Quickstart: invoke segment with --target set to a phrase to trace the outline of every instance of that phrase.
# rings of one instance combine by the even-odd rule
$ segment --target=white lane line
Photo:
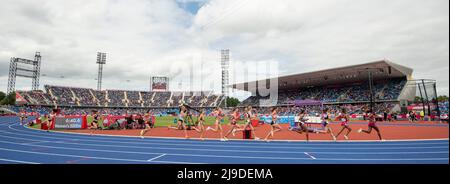
[[[33,142],[21,143],[21,145],[32,145],[40,143],[44,143],[53,142],[55,141],[35,141]]]
[[[144,152],[135,152],[125,151],[107,150],[91,149],[79,148],[59,147],[51,146],[47,146],[35,145],[35,147],[40,147],[49,148],[60,149],[71,150],[84,151],[105,152],[117,153],[134,154],[141,154],[145,155],[156,154],[163,154],[175,156],[192,157],[202,157],[223,158],[227,158],[248,159],[262,159],[267,160],[265,159],[286,160],[309,160],[310,158],[287,157],[266,157],[246,156],[237,156],[217,155],[213,155],[207,154],[209,155],[195,154],[180,154],[164,153],[150,152],[152,153]],[[4,143],[14,144],[16,143],[12,143],[4,141],[0,141]],[[160,162],[158,161],[152,161],[155,162]],[[372,160],[370,159],[365,159],[368,160]],[[356,160],[360,160],[362,159],[358,159]],[[381,159],[379,160],[383,160],[385,159]],[[395,159],[393,160],[397,160],[399,159]],[[165,162],[167,161],[162,161]]]
[[[304,152],[304,154],[315,160],[317,158],[313,156],[306,152]]]
[[[15,163],[30,164],[39,164],[41,163],[33,162],[24,161],[16,160],[6,159],[0,158],[0,161],[12,162]]]
[[[79,155],[63,154],[51,153],[43,152],[39,152],[20,150],[4,148],[0,148],[0,150],[15,152],[27,153],[36,154],[47,155],[60,156],[67,157],[84,158],[95,159],[106,160],[125,161],[134,162],[138,162],[142,163],[149,162],[146,160],[126,159],[115,158],[103,157],[85,156]],[[164,163],[183,164],[201,164],[199,163],[180,162],[164,161],[153,161],[151,162],[160,163]]]
[[[124,161],[139,162],[149,162],[145,160],[125,159],[112,158],[102,157],[82,156],[78,155],[58,154],[54,153],[36,152],[30,151],[16,150],[12,149],[0,148],[0,150],[3,150],[17,152],[29,153],[38,154],[48,155],[63,156],[68,157],[89,158],[93,159],[112,160]],[[434,160],[447,160],[450,158],[418,158],[398,159],[341,159],[327,158],[325,159],[320,159],[323,160],[343,160],[374,161],[380,160],[399,161],[403,161],[401,160],[408,161],[413,161],[418,160],[416,161],[425,160],[431,161]],[[202,164],[200,163],[176,162],[166,161],[165,161],[152,161],[150,162],[162,163],[166,163],[185,164]],[[309,158],[286,158],[284,159],[297,160],[304,160],[308,159],[309,161]],[[261,157],[248,157],[251,158],[263,158]],[[181,154],[184,156],[189,156],[191,155],[187,155]],[[219,157],[223,157],[221,156],[216,156]],[[262,159],[266,159],[268,158],[264,158]]]
[[[309,140],[309,142],[326,143],[332,143],[336,142],[340,143],[384,143],[377,140],[340,140],[336,141],[332,140]],[[176,137],[168,137],[150,136],[146,136],[146,138],[165,139],[157,141],[164,142],[191,142],[184,138]],[[402,139],[388,140],[384,140],[384,142],[403,142],[426,141],[442,141],[449,140],[449,138],[438,138],[434,139]],[[140,136],[115,135],[100,134],[96,134],[96,138],[119,138],[123,137],[128,138],[140,138]],[[276,144],[281,143],[306,143],[306,140],[271,140],[271,142]],[[70,134],[78,135],[82,135],[86,136],[90,134],[86,133],[72,132],[57,131],[52,132],[54,133],[71,135]],[[258,142],[252,140],[236,139],[229,139],[236,142],[240,141],[244,144],[251,145]],[[22,126],[30,130],[43,132],[46,130],[34,129],[26,126]],[[204,138],[207,140],[217,141],[220,139],[210,138]],[[199,140],[199,138],[192,138],[189,140]],[[166,140],[178,140],[176,141],[164,141]],[[19,131],[21,131],[16,129],[10,128]],[[287,145],[285,144],[278,144],[281,145]],[[104,139],[107,140],[112,140],[110,139]],[[355,145],[357,144],[350,144]],[[364,144],[369,145],[371,144]]]
[[[320,160],[324,160],[343,161],[351,160],[366,161],[436,161],[445,160],[449,160],[448,156],[447,158],[399,158],[393,159],[385,158],[387,159],[382,158],[376,159],[378,158],[372,159],[351,159],[341,158],[343,159],[335,158],[320,158]]]
[[[195,142],[194,142],[182,144],[172,143],[157,143],[160,141],[150,142],[138,142],[116,141],[93,140],[92,140],[84,140],[82,141],[89,142],[93,142],[116,143],[122,143],[140,145],[157,145],[180,146],[187,146],[187,145],[195,147],[214,147],[233,148],[231,147],[238,148],[262,148],[275,149],[273,148],[280,149],[290,149],[288,150],[297,149],[311,148],[313,147],[317,149],[331,149],[330,145],[331,146],[339,146],[339,144],[332,145],[328,144],[322,144],[328,146],[327,148],[320,148],[314,147],[318,144],[308,145],[302,145],[301,147],[295,146],[297,147],[288,146],[290,147],[272,146],[274,145],[264,146],[257,146],[229,145],[221,145],[199,144]],[[419,143],[415,144],[411,143],[412,144],[389,144],[383,145],[382,149],[390,149],[385,147],[399,145],[448,145],[448,143]],[[362,147],[354,148],[345,148],[348,149],[378,149],[378,148],[374,146],[382,146],[382,145],[365,144],[372,146],[369,148],[360,148]],[[63,137],[70,137],[68,136],[60,136],[59,138],[53,137],[49,137],[47,138],[54,139],[66,139]],[[22,135],[22,134],[7,132],[5,133],[16,135]],[[18,132],[24,132],[22,131],[18,130],[14,129]],[[41,134],[32,134],[37,135],[42,136]],[[355,144],[351,144],[354,146],[356,146]],[[391,149],[396,149],[396,147],[395,147]],[[347,147],[350,146],[350,145],[346,145]],[[341,148],[335,148],[338,149],[343,149]],[[359,144],[357,145],[362,145],[363,144]],[[305,147],[305,146],[309,146],[310,147]],[[28,136],[32,136],[32,135],[28,135]]]
[[[31,146],[37,147],[50,148],[57,149],[70,150],[83,151],[104,152],[113,153],[132,154],[151,155],[155,155],[155,154],[159,155],[163,154],[175,156],[182,156],[203,157],[224,158],[233,158],[246,159],[244,158],[253,159],[265,159],[294,160],[305,160],[310,158],[302,158],[274,157],[265,157],[243,156],[232,156],[220,155],[216,155],[188,154],[174,154],[151,152],[134,152],[128,151],[106,150],[97,149],[75,148],[65,147],[49,146],[37,145],[33,145]],[[16,143],[12,143],[5,141],[0,141],[0,143],[14,144],[18,144]],[[192,164],[192,163],[186,162],[179,162],[177,163],[188,164]],[[195,164],[201,164],[199,163],[194,163]],[[155,162],[159,162],[157,161],[152,161]],[[162,161],[165,162],[167,161]]]
[[[166,155],[167,154],[162,154],[158,156],[150,159],[146,161],[150,161],[149,162],[157,159],[162,157]]]
[[[60,140],[61,144],[70,145],[87,146],[106,147],[111,148],[109,147],[124,148],[149,149],[166,150],[171,150],[192,151],[198,151],[219,152],[228,152],[255,153],[265,153],[286,154],[295,154],[302,153],[304,152],[288,151],[278,151],[256,150],[244,150],[216,149],[206,149],[184,148],[176,148],[156,147],[148,146],[144,147],[134,146],[123,146],[115,145],[95,144],[75,143],[65,142],[61,142]],[[13,137],[0,135],[0,137],[2,137],[19,140],[35,140],[33,139],[21,138],[17,137]],[[372,152],[366,153],[368,152],[359,153],[361,152],[347,152],[347,154],[371,154]],[[411,154],[413,153],[406,152],[401,153],[404,154]],[[429,151],[427,152],[423,152],[424,154],[428,154],[431,152]],[[442,148],[440,147],[427,147],[430,148]],[[323,148],[310,148],[313,149],[325,149]],[[415,148],[426,148],[424,147],[412,147]],[[403,149],[404,147],[402,148],[395,148],[398,149]],[[418,151],[417,150],[414,154],[418,153]],[[37,146],[35,145],[28,145],[31,146]],[[302,149],[309,148],[307,147],[306,147]],[[444,148],[449,148],[447,147],[441,147]],[[4,142],[5,141],[0,141],[0,142]],[[326,153],[328,152],[324,152],[322,153]],[[381,153],[385,153],[387,152],[383,152]],[[441,153],[442,151],[438,152]],[[382,149],[384,148],[379,148]],[[334,150],[336,149],[331,149]],[[443,152],[446,153],[448,152]]]

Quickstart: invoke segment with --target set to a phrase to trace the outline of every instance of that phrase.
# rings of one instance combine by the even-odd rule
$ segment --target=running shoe
[[[347,141],[349,139],[347,135],[344,135],[344,137]]]
[[[362,131],[361,127],[358,131],[358,133],[361,133]]]

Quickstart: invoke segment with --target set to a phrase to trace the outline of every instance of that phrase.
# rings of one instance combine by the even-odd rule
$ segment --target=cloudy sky
[[[9,61],[11,57],[34,58],[34,51],[40,51],[42,56],[41,84],[47,84],[96,88],[97,68],[95,63],[97,51],[107,52],[107,63],[104,68],[103,88],[112,89],[124,89],[149,90],[149,76],[171,76],[171,89],[184,89],[189,86],[197,90],[213,89],[220,92],[220,50],[226,48],[231,49],[231,58],[234,67],[247,64],[270,61],[279,62],[279,75],[298,73],[368,62],[386,58],[396,63],[414,68],[414,78],[428,78],[438,80],[438,93],[449,95],[449,0],[443,0],[181,0],[0,0],[0,91],[6,91],[7,85]],[[16,89],[31,89],[31,80],[18,78]],[[188,81],[184,71],[191,68],[201,80]]]

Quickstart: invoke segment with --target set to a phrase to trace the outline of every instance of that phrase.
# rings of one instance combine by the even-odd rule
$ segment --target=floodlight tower
[[[103,65],[106,64],[106,53],[97,52],[97,62],[95,62],[99,65],[98,72],[98,76],[97,80],[98,78],[97,90],[101,90],[102,83],[102,79]]]
[[[228,85],[229,83],[229,59],[230,61],[229,53],[229,49],[224,49],[226,50],[221,50],[221,60],[222,78],[222,95],[224,95],[225,99],[225,107],[227,107],[227,99],[229,95]]]
[[[35,55],[35,59],[33,60],[12,57],[10,61],[8,84],[7,92],[8,94],[15,91],[15,87],[16,79],[17,77],[32,78],[32,90],[38,90],[39,88],[40,67],[41,63],[41,57],[40,52],[36,52]]]

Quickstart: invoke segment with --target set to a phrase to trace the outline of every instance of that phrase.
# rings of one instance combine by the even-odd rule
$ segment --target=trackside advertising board
[[[85,127],[85,126],[82,125],[84,124],[83,117],[81,116],[67,116],[63,117],[57,117],[55,118],[54,127],[56,129],[81,129]]]

